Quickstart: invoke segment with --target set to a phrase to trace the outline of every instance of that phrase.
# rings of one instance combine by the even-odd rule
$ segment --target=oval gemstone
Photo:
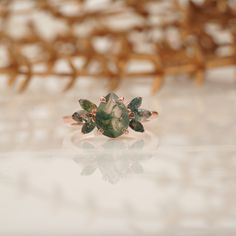
[[[115,94],[114,93],[110,93],[105,97],[105,101],[100,103],[100,104],[97,110],[96,117],[96,125],[98,129],[102,130],[104,135],[110,137],[115,138],[123,134],[125,129],[127,129],[129,125],[129,120],[128,111],[126,107],[123,102],[119,101],[119,97]]]

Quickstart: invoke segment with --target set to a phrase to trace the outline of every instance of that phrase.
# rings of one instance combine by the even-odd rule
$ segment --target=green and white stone
[[[135,120],[139,121],[143,122],[141,121],[145,121],[147,120],[151,117],[152,113],[150,111],[143,109],[139,109],[135,111],[134,112],[135,116]]]
[[[81,111],[78,111],[74,113],[73,113],[72,117],[75,121],[80,122],[87,122],[90,118],[88,112],[84,110],[79,110]]]
[[[90,101],[86,99],[80,99],[79,102],[81,106],[84,110],[88,112],[92,112],[92,111],[97,109],[97,106],[93,103]]]
[[[119,101],[119,97],[115,94],[114,93],[110,93],[105,97],[106,101],[105,102],[101,102],[97,110],[96,117],[96,125],[98,129],[103,130],[104,135],[109,137],[114,138],[118,137],[124,133],[124,130],[128,128],[129,124],[129,119],[128,110],[124,104],[122,103],[124,102]]]
[[[134,119],[132,119],[129,124],[130,127],[137,132],[144,132],[144,128],[142,124],[138,121]]]
[[[132,99],[130,103],[129,103],[127,107],[128,107],[128,109],[132,110],[130,111],[135,111],[136,110],[141,106],[142,102],[142,97],[137,97],[133,99]]]
[[[86,134],[91,132],[95,127],[95,123],[91,121],[90,122],[86,122],[83,126],[81,132],[82,130],[82,133]]]

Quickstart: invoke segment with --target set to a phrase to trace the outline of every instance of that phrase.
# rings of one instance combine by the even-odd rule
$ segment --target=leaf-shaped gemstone
[[[113,138],[115,138],[121,136],[124,132],[124,130],[128,128],[129,124],[129,120],[128,111],[126,107],[123,103],[119,101],[119,97],[115,94],[114,93],[110,93],[105,97],[106,101],[105,102],[101,102],[99,106],[98,107],[96,114],[96,125],[98,129],[103,130],[103,135]]]
[[[81,106],[84,110],[88,112],[92,112],[92,111],[97,109],[97,106],[93,103],[88,100],[84,99],[80,99],[79,102]]]
[[[137,132],[144,132],[144,127],[143,126],[139,121],[132,119],[129,124],[130,127]]]
[[[95,123],[93,122],[86,122],[83,126],[81,132],[82,130],[82,133],[86,134],[91,132],[95,127]]]
[[[139,121],[145,121],[149,118],[151,117],[152,113],[150,111],[143,109],[138,109],[138,110],[134,112],[135,116],[135,119]]]
[[[73,113],[72,117],[75,121],[80,122],[86,121],[85,122],[89,120],[89,116],[88,112],[84,110],[79,110],[81,111],[78,111],[74,113]]]
[[[142,97],[137,97],[133,99],[132,99],[130,103],[129,103],[127,107],[128,107],[128,109],[132,110],[130,111],[135,111],[136,110],[141,106],[142,102]]]

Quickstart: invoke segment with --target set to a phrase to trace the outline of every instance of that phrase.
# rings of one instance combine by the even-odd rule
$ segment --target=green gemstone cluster
[[[78,111],[73,114],[72,117],[76,122],[82,124],[82,133],[86,134],[92,132],[96,126],[100,130],[102,134],[109,137],[114,138],[118,137],[125,133],[128,128],[129,127],[138,132],[144,132],[144,128],[141,122],[147,120],[152,116],[152,112],[140,108],[142,101],[142,97],[137,97],[132,100],[126,107],[122,100],[114,93],[109,93],[101,102],[98,107],[93,103],[88,100],[84,99],[80,99],[79,102],[83,110]]]

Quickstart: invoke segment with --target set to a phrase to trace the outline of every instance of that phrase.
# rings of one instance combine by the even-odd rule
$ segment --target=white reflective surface
[[[169,82],[158,95],[151,97],[149,93],[149,85],[146,83],[134,85],[126,81],[117,93],[130,99],[136,95],[143,95],[143,107],[160,111],[160,117],[155,121],[145,124],[147,134],[126,136],[113,140],[102,136],[82,136],[78,130],[63,125],[61,117],[79,109],[77,98],[86,98],[99,102],[99,97],[108,93],[100,84],[80,82],[79,86],[69,93],[49,92],[45,87],[33,88],[24,94],[17,95],[11,91],[2,90],[0,99],[0,235],[158,235],[235,235],[236,231],[236,103],[236,92],[234,83],[221,83],[209,82],[202,88],[195,87],[190,81]]]

